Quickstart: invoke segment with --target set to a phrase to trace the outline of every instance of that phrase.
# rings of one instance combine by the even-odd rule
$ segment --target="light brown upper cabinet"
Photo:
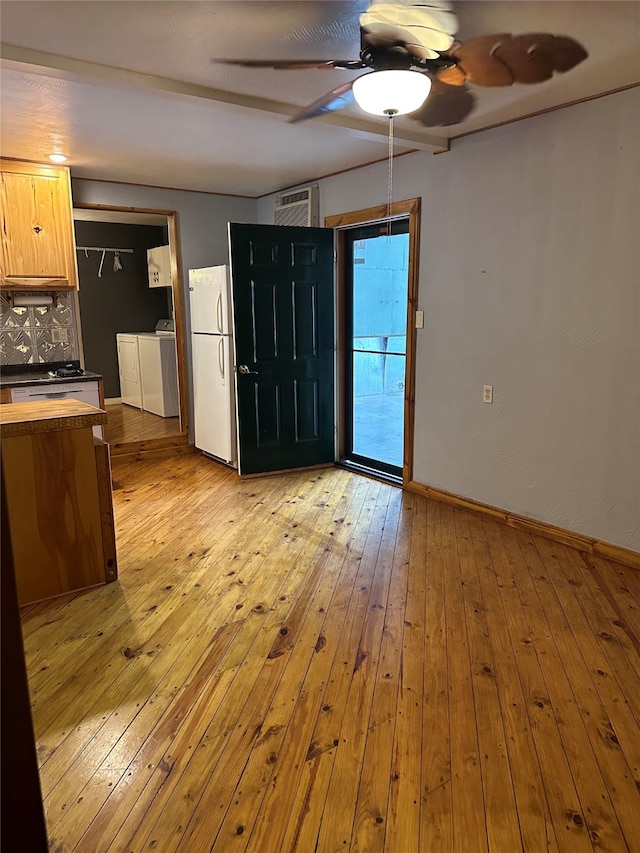
[[[69,168],[35,164],[23,161],[2,159],[0,163],[0,219],[1,231],[0,288],[7,290],[35,289],[44,290],[60,290],[77,289],[78,281]]]

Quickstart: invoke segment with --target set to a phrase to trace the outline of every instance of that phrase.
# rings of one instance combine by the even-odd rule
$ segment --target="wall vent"
[[[318,185],[293,191],[277,197],[274,210],[274,224],[281,226],[317,227],[319,222]]]

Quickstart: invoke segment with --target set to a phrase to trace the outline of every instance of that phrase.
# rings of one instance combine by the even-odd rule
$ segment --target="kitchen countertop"
[[[102,380],[102,375],[88,371],[84,371],[82,375],[77,376],[55,377],[48,376],[48,370],[45,365],[43,371],[12,373],[8,370],[4,369],[0,373],[0,387],[14,387],[27,386],[35,384],[54,384]]]
[[[14,403],[0,407],[0,425],[3,438],[87,427],[107,423],[107,412],[74,399]]]

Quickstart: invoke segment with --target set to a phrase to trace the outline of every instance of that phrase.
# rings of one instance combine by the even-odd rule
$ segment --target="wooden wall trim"
[[[174,327],[175,331],[179,396],[180,424],[181,432],[188,435],[189,429],[188,383],[186,338],[187,336],[183,297],[184,290],[181,278],[178,257],[180,242],[177,213],[173,212],[167,216],[169,235],[173,299]]]
[[[421,212],[421,198],[410,199],[409,212],[410,227],[409,238],[407,325],[406,334],[406,365],[404,411],[403,483],[411,482],[413,475],[414,444],[415,438],[415,398],[417,350],[416,312],[418,308]]]
[[[410,215],[420,211],[421,197],[392,203],[390,213],[387,202],[370,208],[333,215],[325,217],[325,227],[334,228],[341,228],[378,222],[390,216],[394,218]]]
[[[624,564],[635,569],[640,569],[640,553],[617,545],[514,513],[414,481],[410,481],[403,486],[406,490],[424,497],[471,511],[504,522],[510,526],[569,546],[585,552]]]

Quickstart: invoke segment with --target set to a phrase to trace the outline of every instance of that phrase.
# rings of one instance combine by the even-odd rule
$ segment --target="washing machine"
[[[137,335],[142,398],[142,409],[163,417],[175,417],[179,415],[177,364],[175,334],[166,333],[142,333]]]
[[[131,333],[120,333],[116,335],[121,397],[122,403],[142,409],[143,405],[138,349],[138,335]]]

